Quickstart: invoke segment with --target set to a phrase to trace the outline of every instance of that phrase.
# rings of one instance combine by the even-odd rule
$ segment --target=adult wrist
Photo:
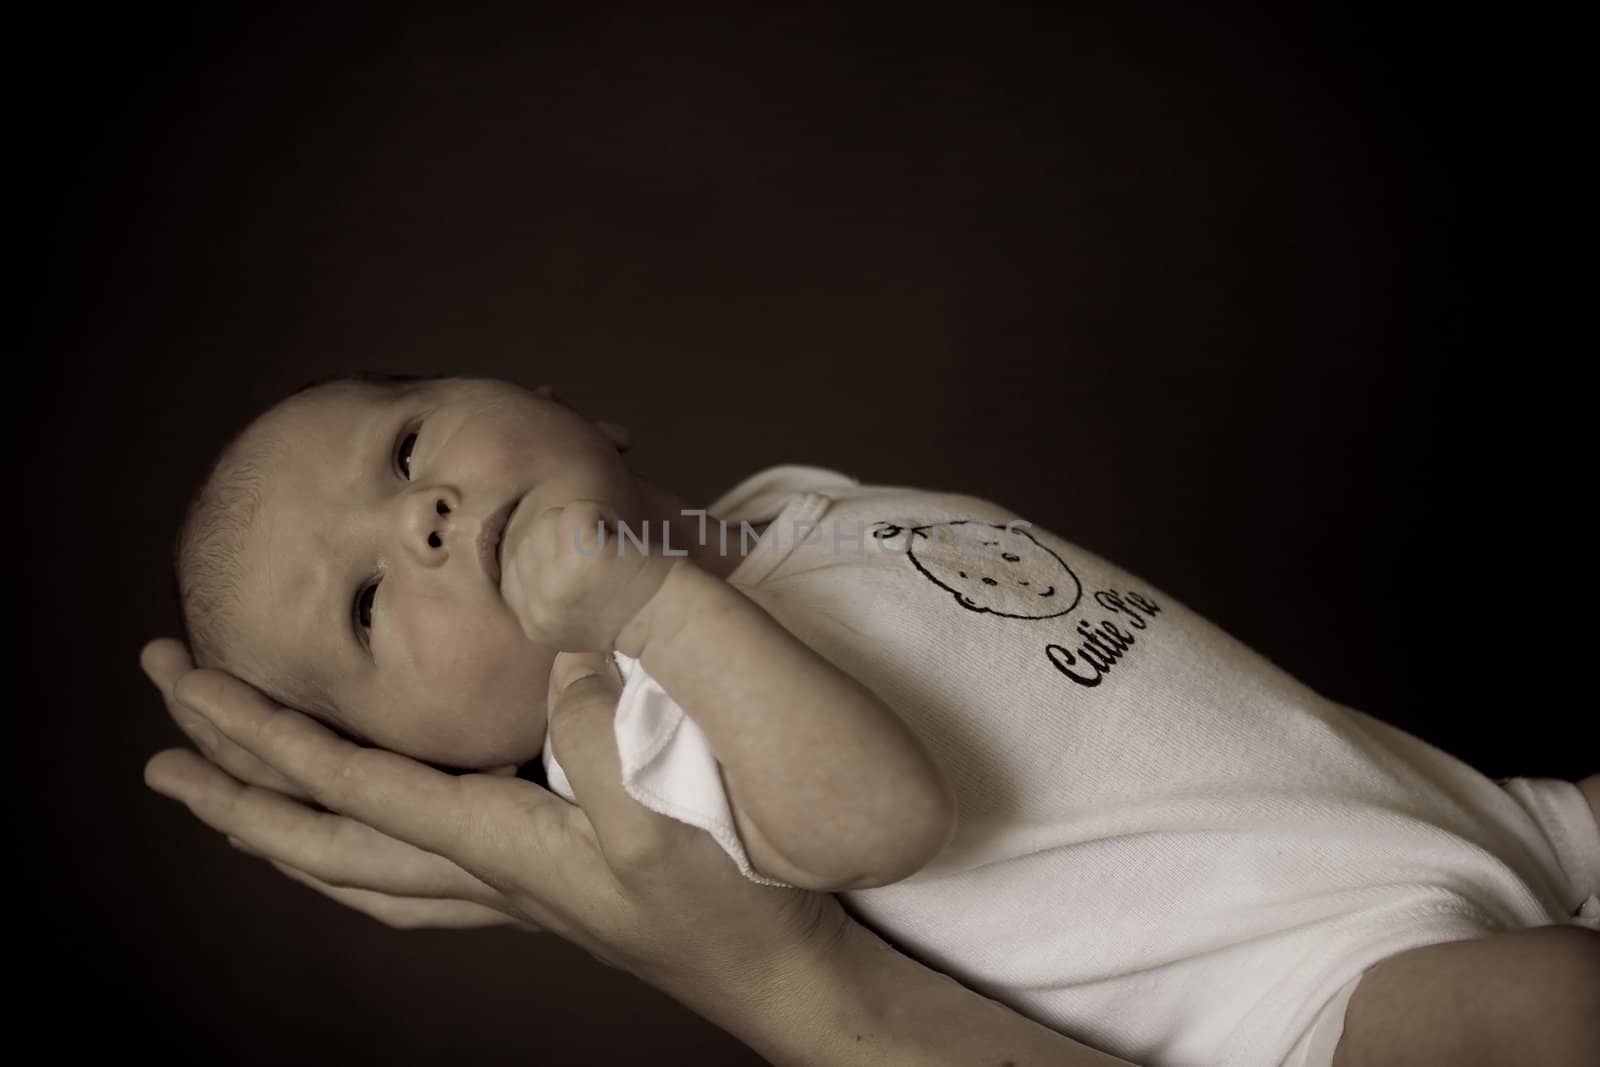
[[[773,1009],[745,1022],[749,1032],[725,1023],[720,1024],[775,1064],[837,1067],[966,1067],[981,1063],[1011,1063],[1021,1067],[1132,1067],[1127,1061],[1084,1045],[1029,1019],[900,953],[861,925],[849,920],[828,947],[772,984],[764,994]]]
[[[861,924],[847,918],[828,942],[780,975],[762,993],[769,1008],[749,1037],[731,1030],[773,1063],[801,1067],[925,1067],[936,1064],[982,1062],[927,1036],[930,1014],[955,1014],[958,1026],[976,996],[950,979],[901,954]]]
[[[859,1058],[852,1049],[853,1033],[846,1033],[859,1009],[853,1002],[858,995],[862,980],[857,968],[862,940],[877,938],[832,906],[826,924],[819,924],[813,934],[784,944],[755,960],[742,954],[714,976],[688,983],[664,982],[658,987],[749,1046],[766,1060],[779,1065],[835,1067],[884,1062],[881,1058]]]

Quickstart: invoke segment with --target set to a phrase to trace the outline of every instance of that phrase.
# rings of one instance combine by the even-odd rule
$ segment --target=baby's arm
[[[613,532],[604,549],[595,551],[596,523],[617,521],[605,504],[577,501],[533,516],[515,516],[505,536],[501,590],[530,640],[567,651],[618,651],[638,659],[704,731],[722,770],[738,830],[754,867],[767,876],[807,889],[842,890],[886,884],[907,877],[928,862],[946,843],[954,823],[954,799],[935,763],[912,732],[870,690],[799,641],[738,590],[681,557],[666,557],[624,548]]]
[[[798,640],[736,588],[679,558],[656,593],[619,633],[616,650],[638,659],[705,732],[721,765],[738,828],[753,866],[770,877],[809,889],[842,890],[888,884],[913,874],[943,848],[954,822],[954,801],[941,772],[916,737],[872,691]]]

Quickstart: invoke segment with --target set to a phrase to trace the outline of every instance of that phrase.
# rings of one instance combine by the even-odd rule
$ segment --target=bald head
[[[615,434],[539,391],[486,379],[449,378],[423,381],[333,380],[299,392],[267,411],[224,449],[187,511],[175,551],[180,605],[198,663],[226,670],[282,704],[308,712],[353,738],[421,759],[461,767],[498,766],[537,755],[544,739],[544,701],[554,649],[529,643],[483,549],[494,523],[525,499],[604,499],[631,507],[640,495]]]
[[[337,712],[324,690],[309,679],[299,679],[262,661],[258,650],[242,639],[242,601],[243,553],[247,535],[259,517],[273,465],[283,460],[288,445],[274,427],[286,410],[352,380],[340,378],[316,382],[293,393],[254,420],[222,450],[188,507],[176,540],[174,558],[180,615],[196,666],[228,671],[251,683],[278,702],[335,721]]]

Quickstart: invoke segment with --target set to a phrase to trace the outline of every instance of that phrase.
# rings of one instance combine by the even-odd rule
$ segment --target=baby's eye
[[[418,436],[414,431],[403,435],[396,456],[396,466],[408,481],[411,476],[410,464],[411,460],[411,454]]]
[[[359,632],[364,633],[370,630],[372,621],[371,614],[377,588],[379,583],[373,582],[365,587],[358,593],[355,605],[355,618]]]

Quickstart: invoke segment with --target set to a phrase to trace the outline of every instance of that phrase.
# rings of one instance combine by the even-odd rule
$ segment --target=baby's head
[[[554,650],[529,643],[500,593],[496,537],[512,507],[541,509],[583,498],[609,501],[627,518],[636,508],[636,483],[621,459],[625,433],[579,415],[549,395],[494,380],[365,378],[324,382],[297,392],[256,419],[224,450],[186,513],[176,551],[179,602],[197,665],[228,670],[280,702],[320,717],[347,734],[417,758],[468,769],[524,762],[538,753],[544,738],[546,688]]]

